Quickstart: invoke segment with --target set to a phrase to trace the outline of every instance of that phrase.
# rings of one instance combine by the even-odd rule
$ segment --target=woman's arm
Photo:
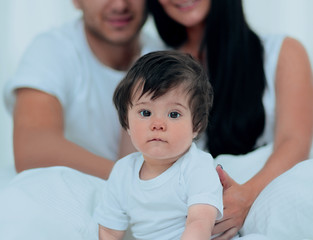
[[[114,164],[114,162],[96,155],[65,139],[64,132],[63,112],[60,102],[54,97],[41,91],[25,88],[17,90],[17,99],[14,111],[14,150],[16,171],[20,172],[27,169],[52,166],[65,166],[73,168],[83,172],[89,174],[102,178],[107,179]]]
[[[297,41],[288,37],[284,42],[282,48],[279,58],[276,75],[276,114],[274,138],[274,146],[272,154],[261,171],[246,184],[255,189],[254,198],[274,179],[301,161],[307,159],[309,154],[312,142],[313,128],[313,82],[311,69],[308,57],[302,45]]]
[[[206,204],[196,204],[189,207],[186,222],[185,231],[184,231],[181,239],[184,240],[195,240],[206,239],[204,240],[210,239],[212,231],[217,215],[217,210],[214,206]]]
[[[274,146],[273,152],[262,169],[256,175],[243,185],[239,185],[231,179],[220,169],[222,183],[224,179],[224,216],[222,220],[215,225],[214,233],[225,232],[223,237],[231,238],[242,226],[251,206],[261,191],[274,179],[291,168],[296,164],[308,158],[309,153],[312,141],[313,129],[313,94],[312,71],[306,51],[299,42],[290,38],[286,38],[283,43],[278,62],[276,77],[276,112]]]

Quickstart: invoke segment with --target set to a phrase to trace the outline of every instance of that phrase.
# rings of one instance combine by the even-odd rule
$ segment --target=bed
[[[12,240],[17,239],[35,240],[40,239],[66,240],[71,239],[79,240],[88,239],[97,239],[97,226],[92,217],[94,208],[99,198],[99,194],[105,187],[105,181],[98,178],[87,175],[66,167],[56,167],[28,170],[14,177],[15,173],[12,165],[0,170],[0,239]],[[240,232],[241,234],[260,233],[266,234],[270,239],[279,240],[302,240],[313,239],[313,155],[311,152],[311,159],[302,162],[270,183],[261,193],[253,205]],[[221,155],[216,160],[216,164],[222,164],[223,168],[239,183],[243,183],[253,176],[263,165],[272,150],[272,145],[267,145],[243,156]],[[36,229],[32,228],[34,222],[36,222]],[[19,230],[14,228],[19,225]]]

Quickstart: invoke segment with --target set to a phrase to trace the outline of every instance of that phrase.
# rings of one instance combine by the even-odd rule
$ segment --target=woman
[[[188,52],[198,59],[206,68],[214,91],[214,103],[210,118],[210,125],[207,129],[204,139],[207,149],[215,157],[221,154],[246,154],[263,145],[273,142],[273,151],[262,169],[246,183],[240,185],[233,180],[219,167],[217,169],[224,187],[224,218],[216,224],[213,234],[222,233],[218,239],[231,239],[242,226],[247,215],[252,205],[260,193],[270,182],[295,165],[308,157],[312,140],[313,124],[313,98],[312,75],[308,57],[302,45],[296,40],[282,36],[269,36],[260,38],[250,29],[244,18],[241,0],[148,0],[148,6],[153,16],[160,35],[167,45],[181,51]]]

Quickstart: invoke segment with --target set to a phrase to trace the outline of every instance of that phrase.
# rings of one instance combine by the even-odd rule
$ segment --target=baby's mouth
[[[149,142],[166,142],[166,141],[160,138],[154,138],[148,141]]]

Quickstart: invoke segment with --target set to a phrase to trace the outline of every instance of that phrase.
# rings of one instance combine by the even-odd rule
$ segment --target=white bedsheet
[[[94,207],[99,198],[99,193],[105,186],[105,181],[65,167],[52,167],[25,171],[14,178],[10,184],[0,192],[0,239],[10,240],[21,239],[31,240],[54,239],[63,240],[97,239],[97,226],[92,217]],[[272,240],[296,240],[313,239],[313,159],[302,162],[272,182],[259,196],[252,207],[241,232],[242,234],[259,233],[265,234]],[[243,183],[255,174],[263,165],[272,150],[272,145],[267,145],[247,155],[242,156],[222,155],[217,158],[216,163],[222,164],[223,168],[239,183]],[[9,173],[7,179],[1,182],[1,177],[6,175],[0,173],[0,186],[13,176]]]
[[[4,187],[8,185],[8,184],[13,178],[16,174],[15,168],[13,163],[5,165],[1,167],[0,168],[0,192]]]

